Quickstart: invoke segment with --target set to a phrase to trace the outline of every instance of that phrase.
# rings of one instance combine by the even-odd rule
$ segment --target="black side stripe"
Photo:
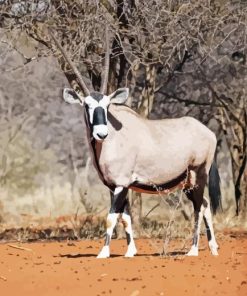
[[[161,184],[144,184],[137,181],[136,181],[129,186],[130,187],[135,187],[143,190],[146,191],[154,192],[168,190],[177,186],[178,185],[187,178],[187,170],[180,175],[174,179],[168,182]]]

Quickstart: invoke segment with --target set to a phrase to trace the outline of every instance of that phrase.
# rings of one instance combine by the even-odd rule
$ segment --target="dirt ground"
[[[163,257],[158,254],[162,249],[162,240],[148,239],[142,239],[136,240],[138,255],[134,258],[126,258],[122,256],[126,250],[126,242],[122,240],[113,240],[111,244],[111,259],[96,259],[97,254],[103,244],[103,240],[71,242],[42,242],[25,244],[11,243],[0,244],[0,295],[8,296],[23,295],[48,296],[61,295],[127,295],[131,296],[144,295],[239,295],[247,295],[247,233],[229,234],[222,235],[218,240],[220,248],[218,257],[213,257],[208,250],[205,237],[201,239],[199,257],[184,257],[185,250],[183,241],[170,241],[168,257]],[[15,247],[20,246],[25,249],[19,249]]]

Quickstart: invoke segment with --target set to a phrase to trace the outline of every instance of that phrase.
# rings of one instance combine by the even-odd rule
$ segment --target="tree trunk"
[[[246,175],[247,155],[247,111],[245,108],[245,98],[239,97],[230,111],[225,110],[225,117],[222,116],[221,124],[226,136],[227,143],[230,151],[231,157],[232,167],[233,181],[235,189],[236,215],[241,218],[246,217],[247,211],[247,179]],[[234,105],[236,107],[233,109]]]
[[[247,211],[247,179],[245,169],[246,171],[246,153],[244,157],[242,157],[244,156],[238,152],[240,151],[236,151],[236,147],[231,147],[230,149],[232,157],[232,161],[233,179],[235,189],[236,211],[236,215],[241,217],[242,218],[246,217]],[[235,161],[238,160],[240,161]]]

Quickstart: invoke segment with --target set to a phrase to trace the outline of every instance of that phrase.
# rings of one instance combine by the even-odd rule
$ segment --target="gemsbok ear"
[[[110,102],[110,103],[119,104],[123,104],[127,101],[129,94],[129,88],[120,88],[115,91],[115,92],[110,95],[109,94]]]
[[[63,98],[65,101],[66,102],[70,104],[78,104],[83,105],[84,103],[84,98],[82,97],[78,94],[72,89],[68,88],[64,88],[63,93]]]

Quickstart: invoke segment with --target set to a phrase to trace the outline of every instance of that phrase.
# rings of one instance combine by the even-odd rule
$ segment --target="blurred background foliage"
[[[77,79],[51,40],[47,28],[51,28],[88,83],[99,90],[105,50],[105,28],[107,23],[110,30],[111,57],[108,89],[109,93],[122,86],[130,87],[129,105],[142,115],[154,119],[187,115],[196,117],[214,131],[218,137],[217,159],[222,182],[224,212],[217,216],[217,227],[229,227],[235,225],[246,226],[247,196],[246,144],[247,110],[246,88],[247,82],[246,47],[247,3],[243,0],[230,1],[226,0],[198,1],[175,0],[171,1],[107,0],[86,1],[74,0],[46,0],[20,1],[0,0],[0,165],[0,213],[2,230],[10,227],[46,224],[44,218],[51,222],[58,217],[68,217],[72,226],[81,227],[78,217],[86,215],[105,216],[109,205],[108,191],[101,184],[90,160],[81,110],[75,106],[68,106],[62,101],[61,91],[64,86],[71,85],[78,90]],[[166,225],[169,221],[178,199],[173,196],[153,198],[132,196],[133,215],[143,222],[143,231],[157,219]],[[173,220],[183,234],[184,221],[190,223],[191,211],[190,204],[183,200]]]

